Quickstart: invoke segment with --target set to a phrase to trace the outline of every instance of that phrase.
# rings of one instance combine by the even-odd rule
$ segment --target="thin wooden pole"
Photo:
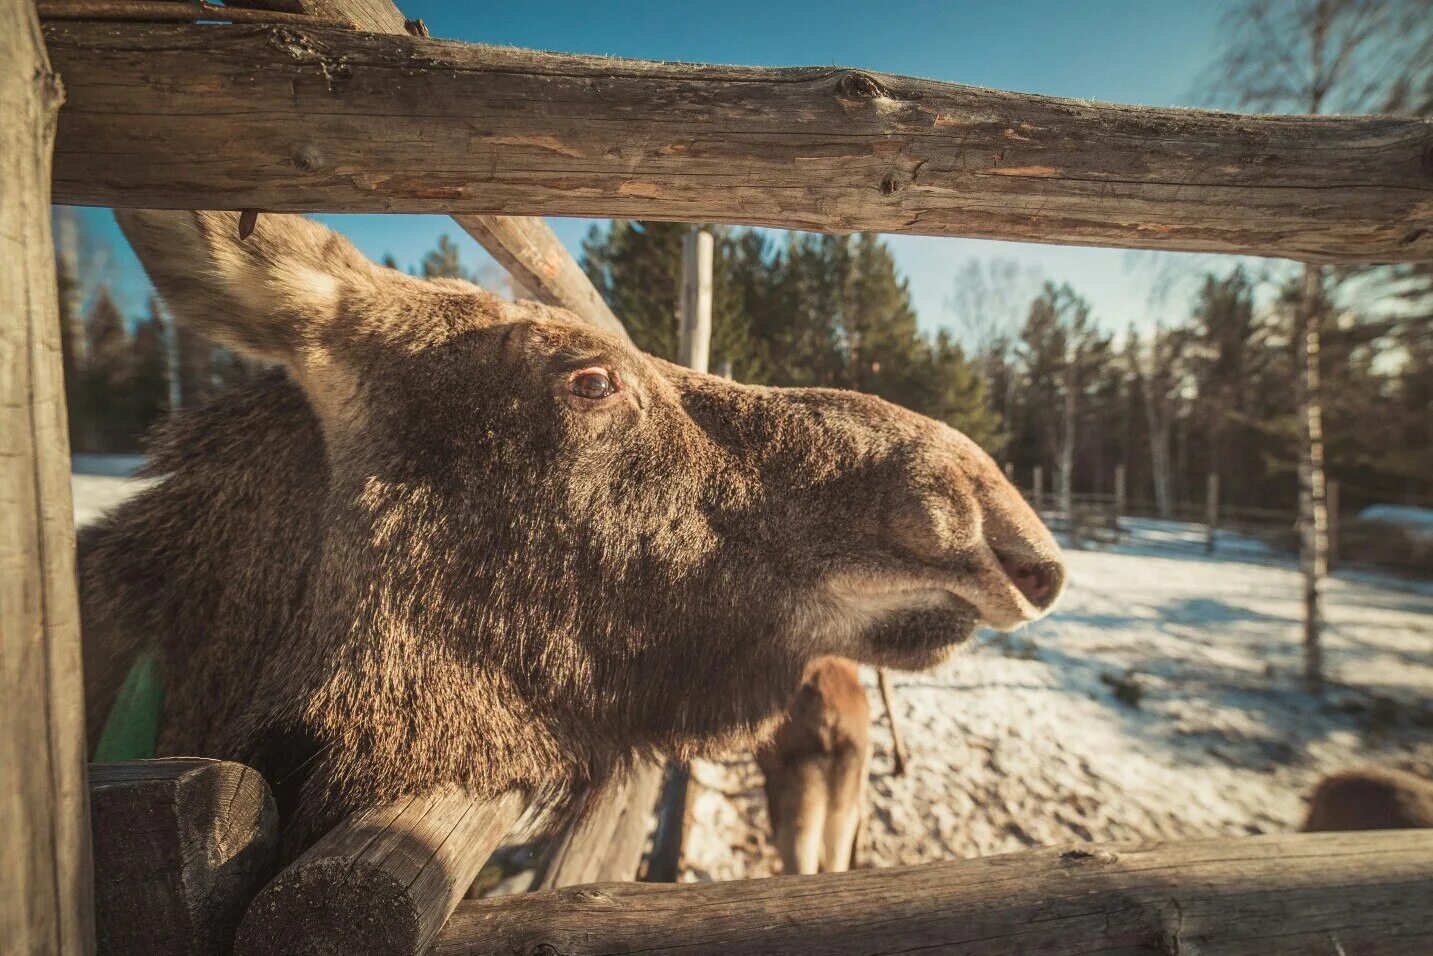
[[[1120,519],[1125,516],[1127,509],[1127,477],[1125,465],[1121,463],[1115,466],[1114,487],[1114,522],[1117,531]]]
[[[683,279],[681,293],[678,362],[705,374],[709,368],[713,289],[712,274],[713,270],[714,240],[710,231],[698,227],[684,236],[683,251]]]
[[[1032,478],[1033,489],[1032,500],[1033,506],[1037,512],[1042,510],[1044,502],[1043,477],[1043,471],[1042,466],[1037,464],[1033,467]]]
[[[0,701],[0,948],[9,953],[67,956],[94,952],[92,862],[85,760],[85,722],[69,457],[55,258],[50,221],[52,149],[63,87],[48,62],[33,4],[27,0],[0,0]]]
[[[1209,472],[1206,477],[1206,524],[1207,528],[1205,553],[1214,553],[1216,549],[1216,538],[1219,521],[1219,477],[1217,472]]]
[[[1339,529],[1340,519],[1340,501],[1339,497],[1340,487],[1338,480],[1329,480],[1326,484],[1326,490],[1327,536],[1328,540],[1327,551],[1327,569],[1331,570],[1336,566],[1338,558]]]

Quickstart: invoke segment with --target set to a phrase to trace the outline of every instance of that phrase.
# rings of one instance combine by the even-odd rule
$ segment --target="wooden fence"
[[[92,888],[70,498],[48,202],[55,201],[123,206],[291,211],[451,212],[534,294],[614,331],[621,326],[543,223],[509,216],[601,215],[1291,256],[1309,262],[1395,262],[1433,258],[1433,123],[1404,118],[1272,117],[1106,105],[995,91],[839,68],[781,70],[626,61],[437,42],[385,0],[270,0],[224,5],[153,0],[40,0],[43,36],[31,0],[0,0],[0,270],[0,467],[4,718],[0,734],[0,867],[18,888],[0,896],[0,940],[29,954],[92,951]],[[481,805],[448,793],[424,795],[350,819],[264,888],[237,927],[243,951],[336,952],[445,952],[868,951],[1010,945],[1061,953],[1093,947],[1304,952],[1315,944],[1356,953],[1427,949],[1433,848],[1428,835],[1310,837],[1036,854],[904,870],[702,887],[548,890],[509,900],[457,904],[476,864],[522,805],[519,794]],[[243,769],[97,770],[90,779],[95,810],[127,798],[164,815],[168,845],[111,853],[135,806],[99,822],[106,949],[148,951],[199,951],[226,936],[264,873],[272,827],[260,781]],[[591,873],[597,841],[637,830],[618,812],[571,833],[556,872]],[[169,861],[137,874],[132,865],[159,853]]]

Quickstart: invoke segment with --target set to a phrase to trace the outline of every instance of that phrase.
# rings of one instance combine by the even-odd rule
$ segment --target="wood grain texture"
[[[512,793],[488,802],[476,802],[461,792],[444,792],[410,798],[349,817],[274,879],[252,902],[240,927],[235,949],[236,954],[284,954],[288,956],[346,956],[351,953],[416,955],[425,952],[483,864],[527,803],[521,794]]]
[[[267,9],[249,9],[241,6],[219,5],[200,0],[36,0],[36,6],[42,20],[58,20],[69,19],[167,22],[224,21],[235,23],[274,23],[298,26],[309,26],[354,29],[353,22],[340,18],[311,16]]]
[[[50,208],[51,152],[63,89],[47,60],[31,0],[0,0],[0,705],[0,949],[24,954],[83,954],[93,952],[92,868],[85,772],[85,727],[68,444]]]
[[[56,151],[56,198],[70,203],[166,207],[221,206],[285,211],[426,212],[607,216],[740,223],[842,232],[857,230],[1284,256],[1311,261],[1410,261],[1433,257],[1433,120],[1379,117],[1263,117],[1203,111],[1118,106],[1011,93],[837,68],[768,69],[660,63],[545,53],[407,37],[268,27],[57,23],[46,27],[52,56],[70,88]]]
[[[1038,952],[1050,956],[1081,953],[1247,954],[1253,956],[1344,952],[1364,956],[1433,952],[1433,831],[1359,832],[1204,840],[1179,843],[1044,850],[888,870],[704,884],[611,884],[468,902],[456,911],[433,950],[434,956],[477,956],[481,954],[724,954],[728,956],[763,953],[846,954]]]
[[[584,320],[626,339],[627,333],[578,264],[547,224],[541,218],[458,215],[454,220],[487,250],[532,297],[548,304],[567,308]],[[388,0],[287,0],[299,5],[301,12],[316,15],[343,16],[370,32],[403,35],[412,32],[404,15]]]
[[[534,889],[548,889],[599,882],[635,881],[655,820],[655,806],[664,778],[664,766],[660,762],[645,760],[626,777],[612,784],[597,796],[595,803],[582,818],[572,822],[557,836],[541,876],[535,883]]]
[[[476,240],[535,298],[545,303],[569,309],[585,321],[628,340],[627,332],[579,265],[550,228],[541,218],[518,216],[482,216],[466,214],[454,216],[455,221]]]
[[[246,906],[275,869],[278,850],[278,815],[267,785],[257,771],[236,763],[192,757],[90,765],[90,783],[96,871],[96,931],[100,955],[181,956],[227,952]]]

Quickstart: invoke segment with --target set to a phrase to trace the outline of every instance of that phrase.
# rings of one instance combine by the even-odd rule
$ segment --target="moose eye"
[[[574,372],[568,381],[571,393],[581,398],[592,400],[598,400],[606,398],[617,392],[618,388],[611,373],[607,369],[593,367]]]

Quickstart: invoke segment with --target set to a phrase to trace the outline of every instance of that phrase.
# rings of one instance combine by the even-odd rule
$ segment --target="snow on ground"
[[[131,477],[143,462],[142,456],[118,455],[76,454],[72,456],[72,485],[76,526],[81,527],[91,523],[141,489],[151,483],[153,479],[136,479]]]
[[[1326,659],[1333,685],[1321,701],[1300,689],[1300,581],[1293,561],[1252,540],[1221,532],[1216,556],[1205,555],[1202,527],[1155,521],[1126,521],[1127,537],[1119,546],[1066,551],[1071,585],[1056,614],[1013,635],[988,635],[935,673],[893,674],[898,715],[912,760],[906,777],[892,777],[889,733],[871,674],[867,674],[875,718],[869,823],[861,852],[863,865],[890,866],[1011,851],[1035,845],[1288,831],[1300,825],[1306,792],[1323,772],[1370,761],[1433,768],[1433,588],[1364,571],[1341,573],[1327,583]],[[742,756],[694,766],[684,879],[732,879],[771,874],[774,864],[758,770]],[[88,523],[145,484],[129,478],[139,459],[76,455],[74,482],[77,524]],[[1138,707],[1116,700],[1114,684],[1139,689]]]
[[[1010,636],[990,635],[933,674],[893,674],[898,715],[912,760],[906,777],[892,777],[889,733],[871,675],[867,674],[875,718],[870,811],[862,864],[890,866],[1082,841],[1133,840],[1291,831],[1301,824],[1305,796],[1319,775],[1369,761],[1433,769],[1433,589],[1365,572],[1328,581],[1326,658],[1333,685],[1321,701],[1300,688],[1301,589],[1295,564],[1255,542],[1221,534],[1217,556],[1204,555],[1202,527],[1135,520],[1121,546],[1066,552],[1072,581],[1055,615]],[[732,879],[766,875],[774,871],[759,773],[748,757],[700,763],[695,769],[684,879]],[[1117,700],[1114,685],[1138,686],[1138,707]]]

